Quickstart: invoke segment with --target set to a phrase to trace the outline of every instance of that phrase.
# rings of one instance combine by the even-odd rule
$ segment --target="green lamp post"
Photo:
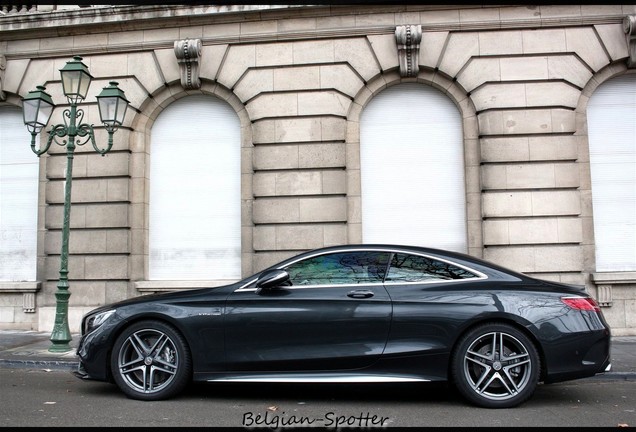
[[[46,143],[42,148],[36,149],[36,137],[49,121],[55,106],[50,95],[45,92],[46,88],[38,85],[36,91],[31,91],[22,99],[24,122],[32,136],[31,149],[38,157],[47,152],[53,142],[66,148],[67,161],[65,183],[63,225],[59,277],[56,294],[56,308],[55,323],[50,339],[52,343],[48,350],[52,352],[65,352],[71,350],[70,343],[72,339],[68,322],[68,304],[70,296],[68,277],[68,256],[70,225],[72,174],[74,153],[76,146],[82,146],[90,140],[94,149],[103,156],[112,149],[114,132],[122,125],[129,102],[126,98],[123,91],[118,88],[118,82],[111,81],[97,97],[101,120],[108,133],[108,143],[105,149],[100,149],[95,142],[93,126],[83,122],[84,112],[76,106],[86,98],[92,78],[87,67],[82,61],[82,57],[76,56],[60,70],[64,95],[66,96],[70,107],[63,112],[64,123],[52,126]]]

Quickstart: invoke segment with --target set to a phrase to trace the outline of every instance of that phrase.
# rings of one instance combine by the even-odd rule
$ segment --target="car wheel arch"
[[[189,352],[193,362],[190,339],[187,334],[175,319],[166,315],[153,313],[134,316],[125,319],[110,335],[109,348],[105,359],[108,382],[115,383],[110,368],[110,360],[115,342],[126,329],[140,322],[147,321],[156,321],[170,326],[180,334],[186,342],[186,348]]]
[[[542,382],[544,363],[540,347],[536,339],[528,329],[510,320],[485,320],[467,328],[458,337],[450,352],[448,373],[449,381],[462,396],[476,405],[487,408],[512,408],[528,400],[534,392],[538,384]],[[497,335],[496,339],[490,339],[490,334]],[[511,354],[504,354],[505,350]]]
[[[460,340],[468,333],[477,327],[484,325],[508,324],[520,331],[527,337],[530,339],[539,356],[540,364],[540,369],[539,380],[543,381],[546,375],[546,357],[542,346],[537,336],[529,329],[533,325],[530,323],[523,323],[510,317],[502,316],[490,317],[471,322],[465,326],[457,333],[449,352],[451,356],[454,352]],[[447,377],[451,377],[451,363],[449,362],[447,373]]]
[[[182,331],[168,321],[144,315],[143,319],[132,321],[123,326],[109,352],[110,366],[113,381],[129,398],[150,401],[168,399],[180,393],[193,379],[191,348]]]

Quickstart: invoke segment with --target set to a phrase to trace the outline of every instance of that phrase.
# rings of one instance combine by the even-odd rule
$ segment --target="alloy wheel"
[[[117,367],[121,376],[127,385],[138,392],[149,393],[155,393],[167,388],[174,379],[179,367],[179,356],[175,343],[167,334],[155,329],[142,329],[135,332],[126,339],[119,350]]]

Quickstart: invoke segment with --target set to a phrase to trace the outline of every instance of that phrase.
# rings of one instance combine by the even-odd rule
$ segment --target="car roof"
[[[525,279],[530,277],[514,270],[489,261],[460,252],[437,248],[423,246],[402,244],[380,243],[357,243],[351,244],[328,246],[307,251],[294,256],[276,264],[273,268],[280,267],[281,264],[304,258],[309,256],[338,251],[369,250],[416,253],[447,259],[460,261],[466,264],[470,264],[505,273],[509,275]]]

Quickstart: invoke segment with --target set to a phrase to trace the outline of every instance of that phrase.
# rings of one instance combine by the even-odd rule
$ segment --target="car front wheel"
[[[130,398],[142,400],[160,400],[169,398],[181,392],[191,379],[191,357],[185,340],[181,334],[171,326],[162,322],[153,320],[135,323],[129,327],[116,339],[111,356],[111,370],[115,381],[119,388]]]
[[[478,406],[489,408],[511,408],[524,402],[531,397],[537,386],[540,369],[539,355],[532,341],[523,333],[512,326],[501,323],[493,323],[479,326],[469,331],[459,340],[451,360],[451,372],[453,381],[461,395]]]

